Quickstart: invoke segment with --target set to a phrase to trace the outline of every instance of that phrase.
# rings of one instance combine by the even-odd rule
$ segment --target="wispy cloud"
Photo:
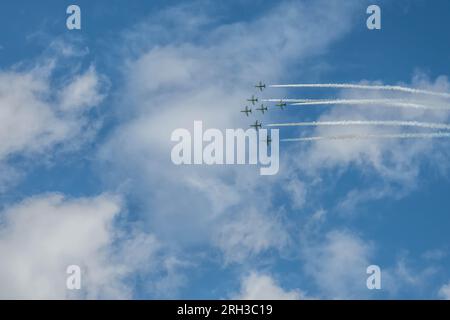
[[[214,14],[184,6],[182,11],[173,9],[150,18],[131,32],[126,33],[124,47],[133,48],[132,52],[126,51],[127,64],[124,69],[126,83],[121,94],[123,98],[116,107],[123,120],[99,153],[104,166],[110,166],[107,175],[114,184],[127,180],[122,189],[141,205],[140,216],[144,217],[148,228],[155,231],[161,241],[186,252],[200,247],[219,254],[221,262],[228,265],[241,264],[256,260],[258,256],[282,250],[289,242],[290,235],[285,227],[282,208],[277,209],[272,202],[272,191],[277,188],[278,177],[271,183],[262,183],[249,168],[227,167],[190,168],[173,166],[167,157],[170,152],[169,136],[178,127],[190,128],[195,120],[202,120],[207,127],[228,128],[248,126],[239,111],[256,79],[279,79],[292,61],[299,63],[318,52],[322,52],[349,30],[352,23],[352,12],[361,5],[356,2],[320,1],[315,3],[297,2],[282,2],[261,15],[244,21],[228,23],[209,23]],[[179,19],[167,19],[173,11]],[[329,9],[321,10],[324,3]]]
[[[278,283],[269,275],[255,272],[252,272],[245,276],[242,280],[240,292],[231,297],[234,299],[249,300],[294,300],[307,299],[305,293],[298,289],[292,290],[286,290],[280,287]]]

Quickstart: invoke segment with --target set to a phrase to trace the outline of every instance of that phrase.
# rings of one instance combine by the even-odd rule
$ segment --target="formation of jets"
[[[265,84],[260,81],[258,83],[254,85],[255,88],[262,92],[266,88],[266,84]],[[258,97],[255,97],[255,95],[252,95],[251,98],[247,99],[247,102],[252,103],[250,104],[254,106],[259,102]],[[250,125],[250,127],[251,127],[257,130],[257,131],[262,128],[262,123],[257,120],[256,119],[255,123]],[[262,115],[263,114],[268,111],[268,107],[263,104],[261,104],[259,108],[256,108],[257,111],[261,111]],[[282,100],[280,100],[275,106],[280,108],[282,111],[287,105],[287,103]],[[246,108],[240,111],[245,114],[248,117],[251,112],[252,114],[252,109],[247,106],[244,107]],[[266,140],[263,141],[268,145],[272,142],[271,138],[268,136]]]

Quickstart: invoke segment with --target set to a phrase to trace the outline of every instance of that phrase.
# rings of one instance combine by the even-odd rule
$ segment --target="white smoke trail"
[[[269,87],[278,88],[332,88],[351,89],[374,90],[382,90],[403,92],[417,94],[421,94],[439,96],[447,98],[450,98],[450,94],[448,93],[431,91],[399,86],[385,85],[362,85],[358,84],[338,83],[325,83],[323,84],[281,84],[269,85]]]
[[[325,100],[298,99],[298,101],[291,101],[296,103],[293,103],[291,105],[297,106],[320,105],[379,105],[395,107],[420,109],[427,110],[450,110],[450,106],[436,106],[419,104],[419,103],[410,102],[403,100],[381,99],[343,99]]]
[[[303,122],[281,123],[274,123],[266,125],[268,127],[278,127],[301,126],[347,126],[360,125],[383,126],[408,126],[435,129],[450,130],[450,124],[436,123],[423,122],[413,121],[401,121],[393,120],[395,121],[371,120],[342,120],[340,121],[321,121]]]
[[[435,133],[411,133],[389,134],[352,134],[346,135],[324,136],[316,136],[310,137],[294,138],[280,139],[280,141],[285,142],[306,142],[310,141],[333,140],[348,140],[371,139],[420,139],[443,138],[450,138],[450,133],[442,132]]]
[[[286,102],[293,106],[303,106],[326,105],[380,105],[389,107],[412,108],[426,110],[450,110],[450,105],[425,105],[413,102],[407,100],[391,99],[263,99],[260,101],[267,102],[277,102],[281,101]]]
[[[315,101],[312,99],[287,99],[281,98],[283,99],[261,99],[262,102],[281,102],[279,101],[286,102],[302,102]],[[319,101],[323,101],[321,100],[316,100]],[[322,100],[326,100],[328,99],[324,99]]]

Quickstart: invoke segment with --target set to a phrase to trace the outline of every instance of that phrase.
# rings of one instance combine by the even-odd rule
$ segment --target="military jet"
[[[244,110],[242,110],[240,111],[246,114],[247,117],[252,111],[252,109],[249,109],[247,105]]]
[[[255,128],[256,130],[260,130],[258,129],[262,128],[262,123],[259,123],[257,119],[255,123],[255,124],[249,126]]]
[[[252,96],[249,100],[248,98],[247,101],[251,102],[254,106],[257,101],[258,103],[258,98],[256,98],[253,94]]]
[[[260,81],[256,86],[255,84],[255,88],[257,88],[261,91],[266,88],[266,85],[264,84]]]
[[[284,108],[287,104],[281,100],[280,101],[278,104],[275,105],[281,108],[283,111],[284,109]]]
[[[273,140],[269,137],[271,136],[267,136],[267,139],[266,140],[262,140],[267,143],[268,147],[272,141]]]
[[[265,111],[269,111],[268,110],[267,106],[266,108],[262,103],[260,108],[257,108],[255,109],[262,112],[263,115]]]

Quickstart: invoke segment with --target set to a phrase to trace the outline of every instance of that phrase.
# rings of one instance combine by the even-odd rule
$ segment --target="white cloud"
[[[272,202],[273,189],[286,175],[264,179],[258,176],[256,168],[231,166],[225,167],[176,167],[170,162],[171,132],[178,127],[191,128],[194,120],[203,120],[204,126],[219,128],[248,127],[248,119],[243,119],[239,110],[252,90],[255,81],[262,79],[275,81],[290,68],[290,63],[301,64],[305,59],[323,51],[350,28],[354,9],[360,4],[335,1],[320,1],[313,4],[298,2],[286,2],[276,5],[262,16],[244,22],[213,24],[211,14],[185,4],[183,10],[171,9],[153,17],[126,35],[124,48],[138,48],[131,53],[126,51],[127,64],[123,67],[127,82],[117,109],[123,121],[98,155],[105,163],[112,166],[107,175],[113,183],[123,182],[122,187],[144,204],[143,213],[149,227],[166,241],[185,247],[193,245],[213,245],[221,251],[226,262],[242,262],[268,250],[282,248],[287,236],[281,221],[278,217],[282,208],[274,208]],[[300,195],[299,183],[293,189],[296,197]],[[303,200],[297,197],[297,205],[301,205]]]
[[[423,139],[403,140],[363,139],[356,140],[326,141],[295,147],[303,161],[298,164],[300,170],[312,177],[323,174],[328,171],[332,171],[335,178],[350,168],[356,168],[365,179],[371,179],[370,187],[362,189],[358,187],[349,191],[347,195],[338,205],[343,211],[352,212],[358,204],[387,197],[399,198],[404,196],[417,187],[421,171],[421,165],[425,162],[433,162],[433,168],[442,172],[449,171],[445,161],[438,161],[448,156],[446,152],[448,141],[436,139],[432,140]],[[335,106],[322,113],[318,120],[407,120],[442,123],[449,120],[449,113],[445,111],[429,111],[401,108],[385,108],[381,106],[369,106],[349,107]],[[423,105],[448,105],[445,99],[421,95],[394,94],[387,92],[363,92],[356,90],[342,90],[338,96],[345,98],[385,99],[394,97],[406,99],[413,99]],[[385,128],[366,126],[353,126],[349,127],[319,127],[311,131],[307,135],[320,136],[326,136],[344,134],[370,134],[397,133],[404,132],[411,129],[393,127]],[[447,91],[450,85],[446,77],[438,77],[434,82],[418,73],[411,81],[411,85],[418,88],[435,91]]]
[[[444,285],[439,289],[438,296],[443,299],[448,300],[450,300],[450,283]]]
[[[248,300],[292,300],[307,299],[306,295],[301,291],[297,289],[293,290],[285,290],[278,285],[274,279],[270,276],[266,274],[262,274],[255,272],[251,272],[250,274],[242,279],[241,287],[240,292],[233,297],[233,299]]]
[[[419,296],[426,292],[432,282],[432,277],[436,275],[440,269],[438,265],[439,264],[427,262],[424,266],[420,266],[418,262],[412,263],[407,257],[407,255],[404,251],[396,260],[394,266],[383,269],[383,289],[393,297],[406,294],[410,294],[410,292],[414,292],[416,296]],[[430,298],[428,295],[424,298]]]
[[[302,246],[305,269],[306,273],[312,277],[320,291],[320,296],[329,299],[360,299],[368,296],[369,291],[366,286],[367,275],[366,268],[371,265],[370,260],[372,252],[371,245],[367,244],[359,237],[347,231],[333,231],[328,233],[323,241],[305,241]]]
[[[10,207],[1,213],[0,236],[0,253],[2,260],[0,267],[0,297],[11,299],[29,298],[33,299],[94,298],[126,298],[131,296],[131,290],[122,280],[132,272],[151,265],[150,259],[158,248],[157,241],[150,235],[136,234],[126,237],[118,235],[114,227],[114,221],[121,209],[120,198],[106,194],[91,198],[66,199],[60,194],[49,194],[26,199]],[[82,272],[82,287],[80,291],[66,291],[66,268],[70,265],[80,265]],[[121,243],[119,247],[112,246],[119,238]]]
[[[258,213],[252,210],[242,215],[234,216],[233,220],[224,222],[214,239],[215,243],[223,252],[224,258],[226,262],[237,262],[245,260],[269,249],[280,249],[287,244],[288,239],[286,231],[280,221],[273,217]]]
[[[291,199],[291,202],[294,209],[301,209],[305,205],[307,193],[307,188],[303,182],[297,179],[292,179],[285,184],[284,187]]]
[[[91,65],[84,73],[77,75],[61,90],[59,98],[59,107],[65,111],[73,111],[82,110],[91,107],[96,106],[101,103],[105,96],[102,92],[106,86],[106,80],[96,72],[95,68]]]
[[[91,117],[85,112],[90,107],[100,104],[104,97],[103,92],[107,89],[106,80],[96,72],[93,66],[89,68],[85,72],[73,73],[65,77],[66,83],[55,76],[58,59],[48,59],[40,58],[38,64],[32,68],[16,67],[0,72],[0,167],[2,171],[12,173],[0,180],[0,187],[5,189],[16,181],[21,174],[9,160],[11,156],[18,155],[28,158],[32,156],[42,156],[50,160],[56,150],[62,151],[75,150],[91,139],[98,129],[99,122]]]
[[[439,261],[446,257],[448,254],[449,253],[445,250],[441,249],[432,249],[424,252],[421,256],[423,258],[427,260],[434,261]]]
[[[36,69],[29,72],[0,72],[0,159],[3,159],[9,155],[16,152],[34,152],[41,151],[71,135],[74,129],[71,124],[58,117],[52,105],[46,102],[46,98],[51,92],[46,74],[49,71],[45,69]]]
[[[81,114],[75,116],[65,111],[66,106],[72,103],[79,105],[94,104],[100,103],[101,99],[98,93],[98,82],[93,80],[98,78],[94,69],[90,68],[86,73],[80,76],[76,76],[68,86],[62,89],[61,98],[61,105],[52,100],[52,95],[59,90],[51,84],[50,76],[53,66],[45,66],[26,71],[8,71],[0,72],[0,141],[0,159],[3,159],[9,155],[18,152],[28,153],[41,152],[55,145],[73,137],[80,133],[86,126],[87,119]]]
[[[188,276],[179,271],[191,267],[196,266],[192,264],[192,258],[186,261],[173,256],[169,256],[161,261],[160,265],[158,267],[159,272],[157,272],[150,282],[151,283],[146,284],[147,290],[153,297],[160,298],[177,298],[181,288],[187,284],[188,280]]]

